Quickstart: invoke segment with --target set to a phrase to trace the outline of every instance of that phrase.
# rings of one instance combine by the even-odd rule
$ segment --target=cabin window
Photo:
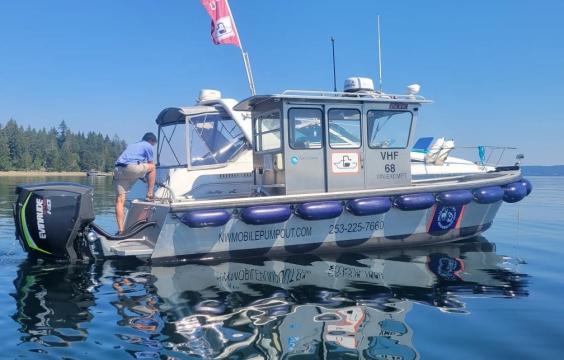
[[[158,156],[158,165],[164,167],[187,166],[186,155],[186,144],[184,128],[184,123],[177,123],[172,125],[162,126],[159,129]]]
[[[226,114],[214,113],[197,116],[190,118],[188,124],[191,166],[202,166],[223,164],[237,156],[246,145],[245,138],[241,130],[234,120],[229,117]]]
[[[288,113],[289,123],[290,147],[293,149],[318,149],[322,148],[322,120],[323,114],[320,109],[304,108],[291,108]]]
[[[406,111],[371,110],[367,112],[368,138],[368,143],[370,148],[406,148],[408,144],[412,121],[412,112]]]
[[[329,134],[329,142],[331,148],[360,148],[361,144],[361,115],[360,111],[353,109],[332,109],[328,111]]]
[[[281,146],[281,133],[280,129],[281,127],[281,117],[279,111],[275,111],[263,114],[262,114],[257,117],[255,121],[255,149],[258,151],[266,151],[279,149]]]

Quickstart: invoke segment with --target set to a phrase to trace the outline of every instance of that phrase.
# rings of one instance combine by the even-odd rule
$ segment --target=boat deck
[[[109,247],[112,253],[116,256],[135,256],[141,258],[146,257],[150,257],[154,250],[154,244],[143,237],[141,238],[133,238],[124,240],[108,241]]]

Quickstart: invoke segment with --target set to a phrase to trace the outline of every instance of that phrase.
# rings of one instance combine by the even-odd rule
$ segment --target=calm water
[[[302,359],[332,358],[407,359],[518,359],[561,358],[564,353],[564,309],[564,177],[533,177],[534,194],[518,204],[503,205],[494,224],[484,237],[460,243],[420,249],[364,254],[342,254],[333,258],[308,256],[203,265],[192,264],[175,267],[152,267],[142,263],[111,261],[83,266],[60,266],[31,264],[15,240],[11,209],[14,184],[38,179],[0,178],[0,342],[3,346],[0,358],[107,359],[129,358],[196,359],[200,358],[269,359],[298,357]],[[109,179],[70,179],[95,186],[97,222],[114,232],[112,191]]]

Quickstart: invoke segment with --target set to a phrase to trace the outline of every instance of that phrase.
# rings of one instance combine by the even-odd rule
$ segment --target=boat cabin
[[[253,162],[255,190],[268,195],[282,195],[359,190],[411,185],[410,143],[413,137],[419,108],[427,100],[414,94],[406,95],[386,95],[371,91],[323,92],[287,91],[278,95],[254,96],[236,105],[235,110],[252,111]]]
[[[176,108],[167,108],[160,113],[156,120],[158,126],[157,171],[158,182],[167,186],[161,190],[171,192],[160,196],[175,199],[201,199],[248,196],[251,192],[252,180],[251,123],[249,113],[234,111],[233,108],[237,101],[230,99],[222,99],[219,92],[212,90],[202,90],[196,106]]]
[[[197,106],[185,108],[170,108],[163,111],[157,120],[159,126],[157,160],[160,167],[186,167],[190,170],[197,170],[207,168],[223,167],[228,162],[232,160],[244,149],[248,141],[243,130],[232,117],[221,108],[210,106]]]
[[[414,94],[404,95],[392,95],[375,92],[371,85],[366,88],[357,85],[365,83],[367,79],[353,78],[345,92],[288,91],[281,94],[254,96],[239,103],[231,99],[222,99],[218,91],[203,90],[196,106],[181,108],[169,108],[162,111],[157,118],[159,143],[157,152],[158,178],[170,193],[160,195],[174,200],[237,197],[256,195],[283,195],[360,190],[403,186],[411,184],[411,168],[410,149],[419,107],[427,100]]]

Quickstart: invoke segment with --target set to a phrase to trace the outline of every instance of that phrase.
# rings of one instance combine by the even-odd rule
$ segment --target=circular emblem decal
[[[455,221],[457,216],[457,212],[455,207],[447,206],[441,209],[438,215],[437,220],[437,224],[440,228],[444,230],[449,229],[452,227]]]
[[[297,156],[292,156],[291,158],[291,162],[294,166],[295,165],[297,164],[299,160]]]

